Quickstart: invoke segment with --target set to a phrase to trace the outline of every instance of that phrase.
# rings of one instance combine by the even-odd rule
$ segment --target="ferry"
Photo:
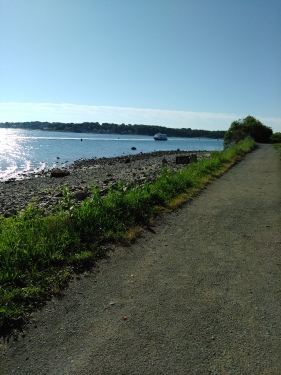
[[[165,141],[169,140],[168,139],[166,134],[160,133],[158,133],[154,135],[154,140]]]

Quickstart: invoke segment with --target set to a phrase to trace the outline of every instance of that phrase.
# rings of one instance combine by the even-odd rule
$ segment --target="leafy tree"
[[[281,132],[277,132],[275,133],[271,136],[270,141],[273,143],[281,143]]]
[[[246,118],[234,121],[226,133],[224,137],[224,142],[225,146],[226,146],[232,143],[238,143],[239,141],[249,137],[253,138],[257,142],[263,142],[265,143],[269,141],[273,133],[271,128],[263,124],[252,116],[247,116]]]

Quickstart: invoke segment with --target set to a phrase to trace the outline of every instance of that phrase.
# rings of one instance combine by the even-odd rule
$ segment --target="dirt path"
[[[107,261],[103,261],[98,270],[73,283],[63,300],[53,300],[36,316],[36,320],[18,341],[0,345],[0,374],[54,375],[59,374],[81,375],[116,374],[251,374],[258,375],[281,374],[281,312],[280,308],[281,292],[280,285],[281,243],[281,157],[269,146],[262,145],[181,209],[160,219],[151,232],[147,231],[131,248],[118,248]]]

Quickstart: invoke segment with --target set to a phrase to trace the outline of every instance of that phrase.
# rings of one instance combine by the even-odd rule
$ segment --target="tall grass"
[[[272,146],[279,152],[280,156],[281,154],[281,143],[277,143]]]
[[[101,253],[102,245],[111,241],[119,241],[125,238],[127,233],[130,228],[147,224],[160,207],[167,207],[172,200],[181,194],[189,192],[196,192],[234,163],[239,158],[254,148],[254,142],[246,140],[221,152],[213,152],[210,158],[189,165],[174,173],[165,168],[155,183],[147,183],[143,186],[135,186],[128,190],[124,189],[123,182],[116,188],[112,188],[106,196],[102,196],[98,188],[93,188],[90,197],[82,202],[79,206],[71,207],[68,190],[64,188],[64,202],[56,214],[45,216],[37,208],[30,206],[24,212],[9,218],[0,217],[0,335],[6,335],[11,328],[22,325],[31,311],[42,303],[53,294],[61,291],[62,287],[73,274],[91,266]],[[63,209],[67,205],[67,210]]]

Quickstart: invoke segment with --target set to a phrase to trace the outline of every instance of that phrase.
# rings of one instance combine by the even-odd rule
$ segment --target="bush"
[[[271,136],[270,141],[273,143],[281,143],[281,132],[276,132],[278,133],[275,133]]]
[[[273,133],[271,128],[263,124],[258,120],[251,116],[247,116],[246,118],[232,122],[231,126],[226,133],[224,139],[224,145],[227,146],[234,143],[235,144],[244,139],[250,137],[256,142],[265,143],[269,142],[271,137]]]

